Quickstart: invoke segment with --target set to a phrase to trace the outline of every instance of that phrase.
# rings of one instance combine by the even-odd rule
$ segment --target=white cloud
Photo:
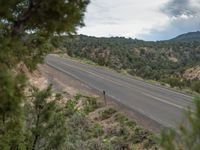
[[[161,28],[152,28],[149,34],[141,34],[138,36],[147,40],[160,40],[169,39],[181,34],[188,32],[192,32],[195,31],[200,30],[200,0],[169,0],[162,8],[161,6],[161,11],[167,15],[168,16],[168,20],[165,25]]]
[[[188,11],[184,11],[184,6],[181,2],[182,0],[125,0],[91,0],[91,3],[89,4],[85,18],[85,22],[86,26],[78,30],[78,34],[83,34],[100,37],[101,36],[122,36],[136,38],[141,38],[153,40],[161,38],[158,36],[151,36],[155,31],[158,33],[164,31],[170,27],[173,22],[177,22],[177,20],[190,20],[194,17],[192,13],[181,13]],[[196,2],[200,0],[191,0],[190,5],[196,9],[194,10],[199,10],[200,4]],[[183,0],[184,2],[185,5],[189,3],[188,0]],[[179,16],[175,15],[173,17],[172,13],[178,13]],[[171,7],[175,2],[176,6]],[[179,1],[181,8],[179,11]],[[171,8],[169,9],[165,8],[168,6]],[[169,36],[164,37],[168,38]]]

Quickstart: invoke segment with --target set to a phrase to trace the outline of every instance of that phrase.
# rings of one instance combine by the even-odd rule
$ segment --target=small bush
[[[153,135],[149,135],[147,139],[145,140],[144,144],[144,148],[148,149],[154,147],[155,150],[157,149],[156,144],[156,140],[154,136]]]
[[[81,94],[77,94],[74,96],[74,100],[77,101],[83,96]]]
[[[128,118],[122,114],[117,114],[115,120],[116,118],[116,122],[117,121],[122,125],[124,125],[132,129],[134,129],[136,125],[136,122],[135,122],[131,120],[128,119],[130,118]]]
[[[94,124],[94,125],[92,129],[93,137],[98,137],[103,135],[104,134],[104,130],[102,126],[98,123]]]
[[[195,81],[192,85],[192,87],[191,87],[193,91],[195,91],[199,93],[200,93],[200,81]]]
[[[135,128],[134,132],[131,138],[133,142],[133,144],[141,143],[145,140],[146,140],[148,136],[150,133],[147,131],[141,128],[137,127],[138,128]]]
[[[110,118],[115,112],[116,114],[116,110],[112,108],[109,108],[105,110],[100,112],[100,118],[103,120]]]
[[[72,116],[77,110],[76,106],[78,101],[78,99],[79,101],[82,96],[83,95],[77,94],[71,99],[70,99],[66,102],[65,109],[65,115],[68,116]]]
[[[84,99],[84,105],[83,103],[84,107],[84,110],[83,111],[87,114],[94,111],[101,106],[99,105],[101,104],[98,104],[96,99],[93,97],[86,97],[85,101]]]
[[[84,114],[80,113],[81,112],[77,112],[70,118],[69,123],[70,127],[75,128],[73,129],[81,128],[88,129],[89,128],[89,124]]]
[[[65,106],[65,115],[68,116],[72,116],[77,110],[75,106],[76,106],[76,102],[72,99],[71,99],[69,100],[68,100]]]
[[[117,127],[107,128],[106,131],[106,137],[110,137],[115,136],[121,137],[125,140],[128,139],[128,138],[130,134],[130,132],[128,128],[124,126],[115,126]]]
[[[110,150],[109,146],[108,146],[104,143],[103,142],[101,139],[92,139],[88,141],[87,144],[87,148],[85,149],[90,150]]]
[[[130,149],[130,145],[126,142],[124,140],[122,137],[114,137],[111,141],[111,145],[114,150],[129,150]]]
[[[172,77],[168,78],[163,80],[163,81],[169,84],[172,88],[177,87],[181,88],[180,89],[184,87],[185,85],[184,81],[180,78]]]

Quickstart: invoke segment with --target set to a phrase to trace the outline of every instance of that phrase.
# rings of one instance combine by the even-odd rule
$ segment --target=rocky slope
[[[196,79],[200,80],[200,66],[199,65],[194,67],[193,67],[186,70],[183,75],[185,78],[191,80]]]

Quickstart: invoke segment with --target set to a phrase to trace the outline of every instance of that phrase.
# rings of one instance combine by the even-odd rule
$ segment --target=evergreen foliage
[[[176,138],[176,134],[177,132],[172,129],[168,129],[163,131],[161,134],[160,143],[164,150],[199,150],[200,148],[200,99],[199,97],[195,99],[196,108],[195,111],[193,111],[189,109],[186,113],[187,123],[184,123],[180,125],[178,135],[179,133],[178,139]]]
[[[24,119],[26,120],[25,125],[25,137],[26,145],[27,149],[34,150],[44,150],[49,149],[47,150],[56,149],[60,150],[64,149],[67,133],[66,119],[64,115],[64,109],[60,106],[58,104],[59,98],[56,96],[52,96],[51,88],[50,87],[46,89],[41,91],[37,90],[39,89],[33,88],[32,96],[32,100],[26,102],[25,113],[26,118]]]
[[[22,66],[25,64],[31,71],[35,69],[38,63],[42,62],[45,55],[50,52],[56,43],[54,39],[64,33],[68,35],[74,34],[77,27],[83,25],[83,16],[89,0],[6,0],[1,0],[0,3],[0,98],[1,96],[0,105],[0,149],[4,150],[43,149],[61,149],[64,142],[62,137],[64,136],[65,132],[64,127],[63,129],[64,121],[63,116],[61,112],[57,112],[58,107],[55,101],[49,102],[47,101],[50,94],[50,90],[42,91],[33,91],[33,103],[28,105],[29,100],[27,96],[24,92],[24,88],[26,87],[26,78],[22,71]]]
[[[22,104],[23,104],[24,95],[23,90],[25,86],[25,80],[26,82],[24,75],[15,75],[17,76],[12,75],[10,71],[5,70],[0,72],[1,77],[0,84],[0,95],[1,99],[0,104],[0,119],[1,117],[0,126],[0,149],[4,150],[17,148],[20,149],[24,149],[24,140],[25,138],[23,134],[23,118],[24,120],[23,113],[23,108]]]

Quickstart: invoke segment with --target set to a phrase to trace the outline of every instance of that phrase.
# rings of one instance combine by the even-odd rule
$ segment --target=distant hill
[[[198,32],[191,32],[180,35],[170,40],[173,41],[188,42],[196,41],[200,41],[200,31],[196,31]]]

